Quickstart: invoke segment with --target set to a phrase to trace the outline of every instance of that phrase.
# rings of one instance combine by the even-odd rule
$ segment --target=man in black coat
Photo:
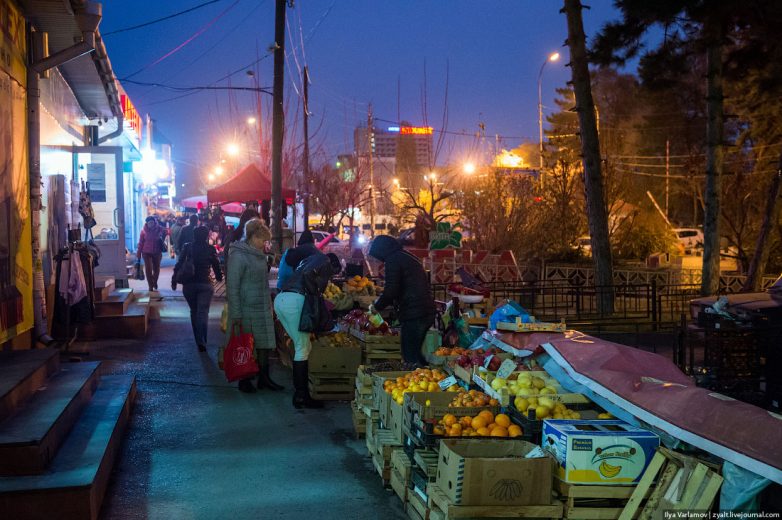
[[[395,307],[401,326],[401,342],[403,359],[407,362],[426,364],[421,348],[429,329],[434,323],[435,315],[435,306],[427,273],[419,259],[405,250],[397,240],[389,236],[382,235],[375,238],[368,254],[385,264],[385,284],[383,292],[374,304],[374,309],[379,311],[391,305]]]
[[[198,217],[195,215],[191,215],[189,218],[189,223],[186,227],[185,225],[180,232],[178,240],[177,247],[180,251],[183,250],[185,244],[194,242],[194,231],[198,224]]]

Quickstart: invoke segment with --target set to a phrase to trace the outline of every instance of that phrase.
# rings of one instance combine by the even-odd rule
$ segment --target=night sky
[[[450,70],[447,131],[477,133],[479,121],[485,123],[486,137],[505,136],[500,145],[509,149],[525,140],[537,141],[537,75],[548,54],[558,50],[563,55],[559,62],[547,64],[543,77],[543,104],[550,108],[555,90],[570,78],[565,47],[566,25],[559,0],[480,1],[476,0],[296,0],[294,8],[288,10],[289,27],[296,45],[292,53],[290,40],[286,41],[287,60],[286,93],[293,104],[298,93],[291,88],[292,79],[300,89],[299,68],[306,62],[310,67],[312,124],[315,146],[330,158],[352,149],[352,129],[366,121],[368,104],[372,103],[380,127],[400,118],[423,125],[422,90],[426,76],[429,125],[441,129],[447,66]],[[253,111],[253,92],[185,92],[139,85],[121,80],[132,74],[131,81],[177,86],[254,86],[245,69],[256,68],[260,86],[272,86],[272,57],[246,67],[265,53],[273,40],[274,0],[222,0],[182,16],[141,29],[112,35],[107,33],[190,8],[205,0],[117,0],[104,3],[101,30],[115,73],[141,113],[149,113],[172,143],[181,181],[215,161],[226,144],[244,131],[245,120]],[[587,37],[617,15],[610,0],[593,0],[584,14]],[[451,136],[438,161],[444,162],[474,141],[471,137]],[[192,41],[157,64],[153,63],[192,37]],[[234,71],[240,71],[221,82],[214,82]]]

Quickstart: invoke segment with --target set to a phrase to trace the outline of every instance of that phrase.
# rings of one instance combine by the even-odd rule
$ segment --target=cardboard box
[[[446,439],[441,441],[436,481],[437,485],[455,505],[473,506],[486,505],[547,505],[551,503],[553,461],[551,457],[525,459],[524,455],[537,448],[534,444],[521,440],[494,440],[483,438],[478,440],[466,440]]]
[[[390,394],[386,393],[383,386],[385,381],[389,379],[395,379],[410,372],[408,371],[389,371],[387,372],[376,372],[372,374],[373,388],[373,408],[378,410],[379,416],[385,427],[388,427],[389,402],[392,400]]]
[[[628,484],[637,483],[640,479],[659,445],[659,437],[650,431],[616,420],[545,420],[543,424],[542,439],[542,446],[553,455],[557,461],[557,477],[564,482],[576,484],[607,485]]]
[[[355,375],[359,366],[361,365],[362,352],[360,346],[342,346],[338,347],[324,346],[324,344],[316,341],[313,345],[308,359],[309,363],[310,372],[321,373]]]
[[[404,439],[403,430],[403,426],[404,406],[399,404],[392,399],[389,399],[389,410],[387,427],[392,433],[397,442],[403,443]]]

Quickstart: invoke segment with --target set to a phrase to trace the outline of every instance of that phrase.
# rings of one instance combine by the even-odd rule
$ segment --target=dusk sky
[[[542,63],[551,52],[562,52],[562,60],[547,65],[543,75],[543,104],[551,107],[555,88],[564,86],[570,74],[567,64],[565,16],[559,12],[563,2],[554,0],[477,1],[459,0],[296,0],[294,8],[288,10],[288,24],[295,46],[286,40],[287,61],[286,94],[291,103],[288,117],[302,118],[294,101],[301,84],[299,69],[305,63],[310,67],[312,128],[319,129],[313,139],[329,158],[352,149],[352,130],[366,121],[369,102],[377,119],[395,121],[398,115],[414,124],[423,124],[422,93],[426,68],[429,125],[441,130],[446,69],[450,67],[447,131],[474,134],[483,121],[487,137],[503,136],[502,146],[510,149],[524,140],[537,141],[537,77]],[[186,174],[192,167],[216,162],[221,149],[241,131],[253,109],[253,93],[217,91],[186,92],[134,84],[127,80],[173,86],[253,86],[245,70],[258,67],[259,85],[272,86],[272,57],[251,65],[273,42],[274,0],[222,0],[182,16],[140,29],[114,34],[108,33],[196,6],[206,0],[123,0],[104,3],[101,29],[115,73],[142,114],[149,113],[173,144],[179,174]],[[618,16],[609,0],[594,0],[584,12],[586,36],[592,37],[605,22]],[[470,137],[451,136],[450,154],[456,154],[474,140]],[[159,60],[191,38],[181,49]],[[230,78],[215,82],[234,71]],[[379,120],[378,127],[390,124]]]

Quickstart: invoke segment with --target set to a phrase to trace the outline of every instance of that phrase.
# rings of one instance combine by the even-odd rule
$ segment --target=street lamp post
[[[542,76],[545,65],[549,62],[554,62],[558,60],[560,56],[558,52],[555,52],[548,56],[541,66],[538,78],[538,100],[539,132],[539,171],[541,186],[542,189],[543,185],[543,126],[542,119],[543,115],[542,106]]]

